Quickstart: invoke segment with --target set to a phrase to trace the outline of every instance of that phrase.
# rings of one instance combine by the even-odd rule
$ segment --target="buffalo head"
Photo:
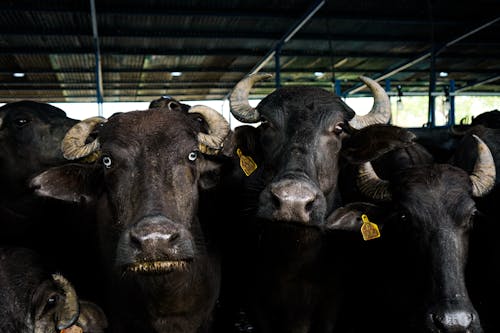
[[[266,97],[255,107],[251,107],[248,102],[249,92],[254,83],[269,76],[265,74],[257,74],[246,77],[235,86],[230,98],[231,112],[239,120],[246,123],[261,123],[252,138],[257,149],[243,152],[259,161],[261,170],[259,173],[262,186],[257,206],[257,215],[265,220],[291,222],[313,226],[321,224],[325,216],[338,202],[337,178],[339,170],[338,163],[343,140],[353,128],[358,128],[376,123],[387,123],[390,117],[390,105],[388,96],[376,82],[366,77],[360,77],[366,83],[374,95],[375,100],[371,112],[364,116],[359,116],[337,96],[320,88],[310,87],[285,87],[278,89]]]
[[[38,194],[76,202],[96,202],[101,254],[119,290],[114,296],[123,301],[124,311],[137,311],[138,315],[147,318],[143,323],[155,326],[159,330],[165,329],[165,325],[201,325],[200,319],[206,319],[215,302],[218,289],[217,260],[209,248],[211,243],[205,238],[207,225],[200,223],[198,212],[200,193],[216,185],[224,159],[225,148],[231,150],[229,125],[221,115],[214,110],[203,106],[194,106],[188,113],[172,112],[156,109],[115,114],[108,119],[92,118],[81,122],[69,130],[61,146],[67,159],[80,159],[93,156],[89,165],[73,164],[48,170],[35,178],[32,183]],[[195,317],[181,316],[176,319],[152,319],[180,313],[189,313],[198,311]],[[115,325],[121,325],[127,330],[143,330],[145,326],[133,328],[115,321]],[[136,286],[130,288],[120,284],[124,279]],[[183,320],[185,324],[178,324],[176,320]]]
[[[379,179],[370,162],[363,164],[360,168],[358,179],[358,186],[365,195],[376,202],[386,202],[389,206],[377,207],[371,204],[354,203],[336,210],[328,219],[326,225],[328,229],[338,229],[351,230],[359,232],[362,225],[361,214],[371,215],[380,224],[384,224],[384,220],[396,224],[398,232],[390,233],[391,227],[385,221],[386,235],[403,239],[409,251],[404,251],[401,247],[393,249],[394,256],[403,257],[415,267],[423,267],[418,273],[426,280],[425,321],[421,320],[429,332],[482,332],[478,315],[469,298],[464,275],[468,249],[468,236],[476,210],[474,198],[486,195],[493,188],[495,181],[495,167],[491,153],[486,145],[476,136],[479,154],[474,167],[470,175],[461,169],[447,164],[425,164],[406,167],[391,175],[389,180]]]
[[[1,248],[0,253],[0,267],[2,274],[0,278],[1,292],[0,312],[2,315],[0,319],[0,331],[5,332],[34,333],[58,333],[75,325],[87,332],[102,332],[107,324],[105,315],[98,306],[91,302],[83,301],[81,306],[75,290],[69,281],[60,274],[48,274],[42,266],[41,258],[31,250],[23,248]]]
[[[2,198],[15,196],[26,192],[29,177],[49,167],[58,165],[67,162],[63,157],[60,147],[60,143],[67,130],[78,121],[66,116],[65,112],[58,108],[48,104],[29,101],[22,101],[3,105],[0,109],[0,182],[2,189]]]

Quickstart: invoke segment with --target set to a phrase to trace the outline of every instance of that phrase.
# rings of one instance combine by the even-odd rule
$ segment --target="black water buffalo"
[[[180,102],[174,98],[170,96],[163,96],[158,99],[152,100],[149,106],[149,109],[158,108],[165,108],[171,111],[173,111],[188,112],[191,106]]]
[[[231,206],[241,208],[241,212],[235,212],[238,222],[230,221],[226,228],[231,228],[233,242],[227,249],[222,272],[229,271],[221,298],[221,305],[228,303],[232,309],[247,309],[250,322],[255,322],[258,330],[265,332],[331,332],[335,324],[339,295],[341,291],[334,262],[343,259],[331,254],[336,252],[325,249],[332,243],[325,242],[319,227],[323,224],[325,219],[341,202],[337,186],[339,155],[344,140],[350,131],[372,123],[387,123],[390,117],[389,99],[381,87],[371,79],[361,77],[375,96],[374,106],[368,115],[360,117],[337,96],[323,89],[308,87],[282,87],[266,97],[255,107],[251,107],[247,98],[252,85],[269,75],[257,74],[246,77],[236,85],[230,97],[231,112],[240,121],[247,123],[261,123],[257,128],[247,125],[235,129],[240,168],[239,190],[229,193],[240,193],[231,198]],[[243,281],[239,287],[231,281]]]
[[[358,186],[367,197],[378,204],[352,203],[336,210],[327,220],[326,229],[357,231],[361,239],[362,214],[366,214],[371,220],[383,226],[381,238],[373,241],[373,245],[367,244],[365,253],[356,259],[361,269],[352,277],[351,312],[345,326],[350,327],[350,332],[365,332],[369,330],[391,332],[483,332],[478,314],[470,300],[466,286],[465,271],[468,249],[469,235],[476,210],[474,198],[486,195],[493,187],[496,173],[491,152],[481,140],[476,137],[476,146],[480,152],[469,175],[463,170],[452,165],[432,163],[425,155],[422,159],[407,158],[413,147],[409,146],[400,151],[391,151],[391,157],[376,161],[378,168],[390,169],[389,174],[385,169],[385,181],[379,177],[370,163],[362,164],[358,178]],[[387,165],[389,163],[395,164],[399,167]],[[364,321],[357,321],[360,315]]]
[[[24,248],[0,248],[0,332],[5,333],[11,332],[20,333],[54,333],[67,332],[102,333],[107,325],[106,317],[100,308],[95,304],[85,301],[80,301],[71,283],[60,274],[49,274],[44,266],[43,261],[34,251]]]
[[[67,117],[64,111],[49,104],[30,101],[22,101],[3,105],[0,110],[0,245],[28,247],[35,250],[45,258],[52,258],[53,262],[59,264],[57,270],[72,281],[84,297],[93,297],[95,289],[92,282],[82,275],[83,266],[92,265],[93,248],[86,245],[95,243],[92,222],[86,212],[75,205],[37,196],[29,186],[30,179],[50,167],[67,164],[68,160],[64,158],[61,148],[61,143],[67,131],[79,121]],[[67,244],[61,252],[61,243]],[[80,283],[82,279],[86,283]]]
[[[219,261],[216,247],[208,235],[211,222],[199,210],[201,192],[217,185],[218,171],[224,160],[224,149],[231,149],[229,124],[214,110],[201,106],[191,108],[189,113],[172,112],[156,109],[115,114],[105,121],[101,118],[91,118],[76,125],[68,132],[62,146],[67,158],[79,158],[98,152],[100,156],[97,163],[84,166],[72,164],[50,169],[35,178],[32,184],[39,195],[53,197],[69,201],[97,201],[97,217],[99,228],[99,247],[107,271],[109,294],[109,318],[112,332],[204,332],[209,329],[212,313],[218,296],[220,275]],[[95,141],[85,144],[88,134],[98,131]]]
[[[22,101],[3,105],[0,109],[0,212],[2,218],[2,236],[9,240],[20,237],[31,227],[31,218],[35,217],[38,222],[41,211],[46,210],[40,199],[34,198],[28,184],[31,177],[47,168],[68,162],[62,156],[60,144],[67,130],[79,121],[67,117],[64,111],[48,104],[29,101]]]
[[[500,210],[498,205],[500,201],[500,177],[497,176],[494,188],[488,195],[476,199],[476,204],[479,211],[479,220],[476,224],[471,235],[469,268],[468,266],[469,288],[472,299],[479,313],[485,332],[495,332],[500,330],[500,325],[497,318],[497,301],[500,296],[500,290],[497,277],[500,273],[500,265],[497,259],[500,254],[500,248],[496,231],[498,225]],[[464,136],[451,161],[468,172],[472,171],[474,167],[473,161],[477,158],[478,152],[473,136],[477,135],[489,146],[493,156],[497,175],[500,173],[500,129],[478,125],[472,127]]]
[[[442,126],[440,127],[433,127],[411,128],[410,131],[416,135],[416,141],[426,148],[435,158],[437,162],[444,163],[448,163],[452,157],[456,150],[460,149],[460,142],[466,133],[476,126],[481,125],[488,128],[500,128],[500,111],[496,110],[485,112],[473,118],[470,125],[460,125],[449,127]],[[474,163],[474,161],[469,163]]]

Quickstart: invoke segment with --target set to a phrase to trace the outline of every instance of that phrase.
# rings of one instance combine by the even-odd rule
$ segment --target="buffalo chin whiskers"
[[[137,273],[153,274],[156,273],[165,273],[173,271],[186,271],[188,267],[188,262],[180,260],[178,261],[159,261],[143,262],[135,263],[126,267],[126,270],[130,272]]]

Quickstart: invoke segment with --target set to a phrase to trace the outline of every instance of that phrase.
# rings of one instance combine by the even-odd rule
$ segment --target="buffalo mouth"
[[[128,272],[140,274],[163,274],[173,272],[180,272],[187,271],[189,266],[190,260],[168,260],[164,261],[149,261],[137,262],[129,265],[124,268]]]

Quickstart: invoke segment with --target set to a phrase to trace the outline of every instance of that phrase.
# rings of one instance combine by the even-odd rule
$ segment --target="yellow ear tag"
[[[257,165],[251,157],[243,155],[242,151],[238,148],[237,150],[237,154],[240,159],[240,166],[246,176],[249,176],[257,169]]]
[[[361,227],[361,231],[363,238],[365,241],[370,240],[377,238],[379,238],[381,235],[377,224],[370,222],[367,215],[366,214],[362,214],[361,216],[362,220],[363,223]]]

